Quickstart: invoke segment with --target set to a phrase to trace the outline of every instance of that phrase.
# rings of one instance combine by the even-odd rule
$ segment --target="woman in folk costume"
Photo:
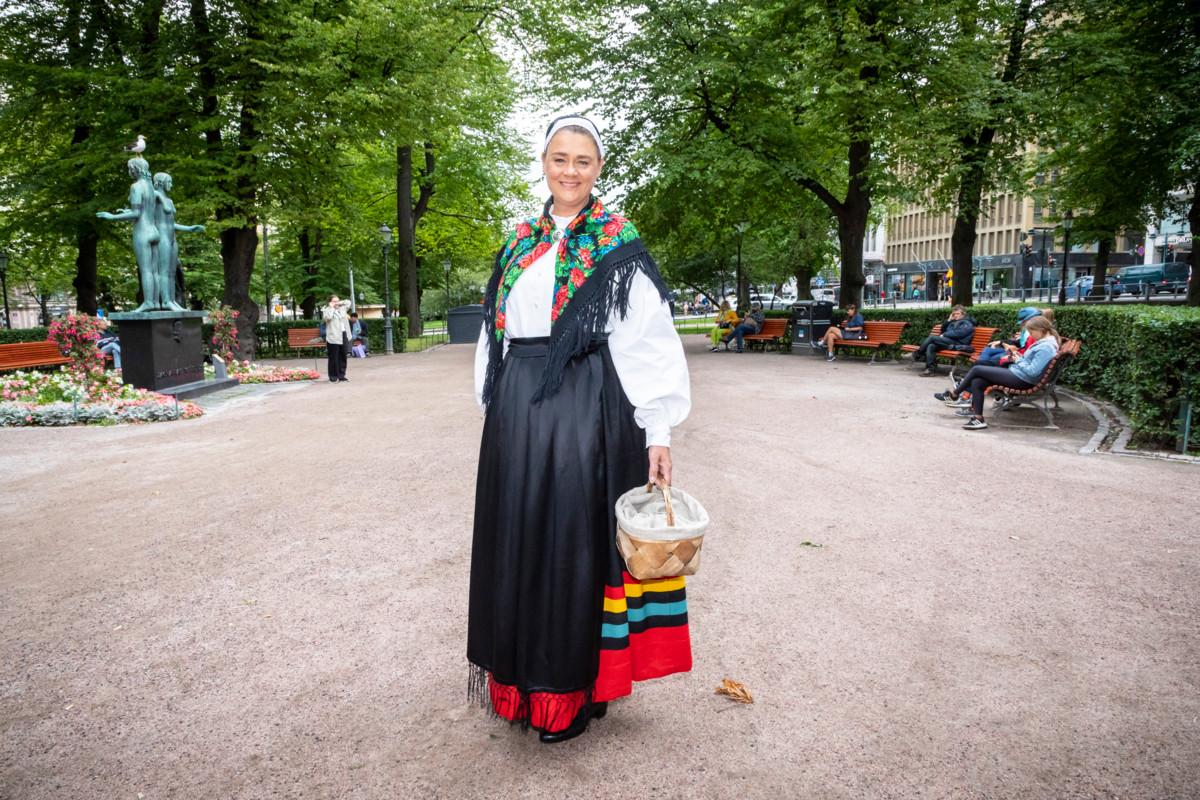
[[[667,289],[631,222],[607,210],[591,192],[605,160],[596,125],[582,116],[565,116],[552,122],[545,135],[542,162],[552,196],[539,216],[519,224],[498,253],[484,303],[485,324],[477,349],[475,379],[477,399],[486,412],[477,483],[470,591],[468,657],[472,665],[470,696],[504,719],[537,729],[544,743],[564,741],[585,732],[590,720],[605,716],[608,701],[630,694],[633,682],[690,670],[691,655],[683,578],[640,582],[628,575],[616,547],[614,505],[620,494],[649,480],[671,482],[670,429],[683,421],[691,408],[687,363],[670,314]]]

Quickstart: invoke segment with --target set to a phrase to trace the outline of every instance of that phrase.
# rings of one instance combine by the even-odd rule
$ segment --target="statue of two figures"
[[[135,312],[162,310],[184,311],[183,307],[175,301],[175,279],[178,257],[177,231],[188,232],[205,230],[203,225],[180,225],[175,222],[176,208],[170,196],[173,181],[167,173],[156,173],[151,180],[149,163],[138,155],[128,161],[129,175],[135,180],[130,188],[129,207],[115,213],[98,212],[97,216],[102,219],[115,221],[133,221],[132,241],[144,300]]]

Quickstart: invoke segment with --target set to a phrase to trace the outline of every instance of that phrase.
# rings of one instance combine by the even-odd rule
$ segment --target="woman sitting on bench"
[[[1016,389],[1030,389],[1035,386],[1058,351],[1059,337],[1053,326],[1045,317],[1037,316],[1025,322],[1024,327],[1033,343],[1023,354],[1015,355],[1012,363],[1008,367],[976,365],[967,373],[954,391],[935,394],[935,398],[957,408],[956,415],[969,418],[963,427],[968,430],[980,430],[988,428],[983,412],[986,388],[996,385]],[[970,401],[961,398],[964,393],[970,393]]]
[[[827,361],[831,362],[837,359],[834,352],[835,342],[839,339],[857,340],[863,338],[865,322],[854,303],[846,305],[846,316],[839,326],[831,326],[818,343],[827,349]]]

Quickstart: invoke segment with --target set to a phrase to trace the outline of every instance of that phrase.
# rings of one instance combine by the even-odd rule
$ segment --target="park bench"
[[[765,351],[768,345],[774,345],[778,350],[786,334],[788,321],[786,318],[766,318],[762,328],[758,333],[745,335],[743,339],[746,345],[751,347],[756,344],[761,345],[761,349]]]
[[[5,344],[0,344],[0,371],[30,368],[56,366],[71,363],[71,359],[63,355],[56,344],[50,341],[46,341]]]
[[[865,339],[837,339],[834,343],[835,347],[849,347],[867,349],[872,351],[870,364],[876,363],[876,358],[881,348],[894,346],[898,343],[904,329],[909,324],[905,322],[878,321],[865,321],[864,326]]]
[[[954,376],[955,368],[965,363],[972,363],[977,360],[980,354],[990,341],[993,341],[999,329],[994,327],[975,327],[971,342],[971,350],[967,351],[949,350],[939,350],[935,358],[951,361],[951,376]],[[915,353],[919,349],[919,345],[906,344],[901,346],[902,352],[913,353],[916,364]],[[938,324],[931,329],[930,336],[941,334],[942,325]]]
[[[1025,402],[1042,400],[1041,409],[1047,421],[1046,429],[1057,429],[1049,405],[1050,398],[1054,400],[1054,410],[1058,409],[1057,385],[1060,375],[1080,352],[1081,344],[1080,340],[1063,340],[1058,351],[1047,366],[1037,384],[1028,389],[1017,389],[995,385],[988,387],[985,393],[993,396],[996,410],[1011,410]]]
[[[320,334],[320,328],[288,328],[288,347],[295,350],[319,349],[324,350],[326,346],[326,341]],[[314,354],[314,371],[318,370],[319,355]]]

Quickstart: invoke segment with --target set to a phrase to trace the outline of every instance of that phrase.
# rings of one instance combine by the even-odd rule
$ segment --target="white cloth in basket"
[[[698,500],[681,490],[674,487],[670,488],[676,526],[668,528],[665,501],[662,492],[657,490],[648,492],[645,486],[640,486],[621,495],[615,505],[618,524],[627,533],[640,539],[664,541],[673,541],[692,538],[704,533],[709,524],[709,515]]]

